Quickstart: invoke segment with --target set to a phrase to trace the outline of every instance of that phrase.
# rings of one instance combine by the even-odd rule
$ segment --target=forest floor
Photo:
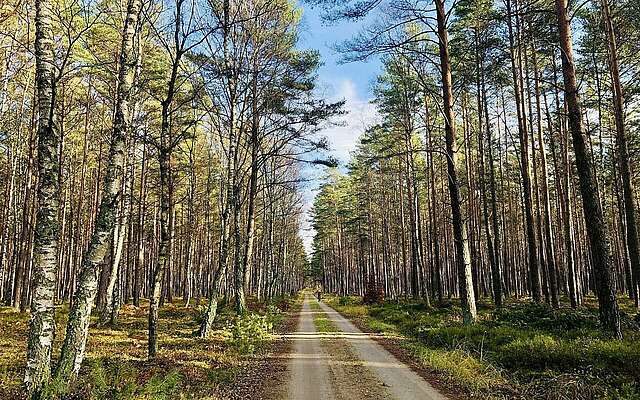
[[[363,331],[373,333],[378,342],[450,397],[455,398],[520,399],[640,399],[640,343],[639,314],[625,298],[620,300],[625,340],[612,340],[599,330],[596,300],[588,297],[585,305],[575,310],[565,308],[553,310],[544,305],[534,305],[528,300],[510,300],[500,311],[487,304],[479,304],[479,322],[473,326],[462,326],[459,304],[447,302],[431,309],[422,303],[406,301],[393,302],[389,301],[379,305],[363,305],[360,298],[328,296],[326,302],[348,318]]]
[[[301,296],[276,300],[268,304],[250,302],[250,314],[236,319],[231,304],[222,306],[213,337],[204,341],[194,337],[205,305],[185,307],[180,298],[162,306],[160,316],[159,355],[152,363],[146,360],[148,303],[137,308],[125,304],[115,327],[91,327],[86,358],[77,381],[69,389],[64,399],[252,399],[306,400],[327,399],[353,400],[412,399],[640,399],[640,332],[637,312],[627,300],[620,300],[625,340],[612,340],[599,330],[597,307],[592,297],[578,311],[565,308],[555,310],[523,300],[510,300],[500,311],[485,303],[479,304],[479,323],[470,327],[461,325],[459,305],[452,301],[428,308],[422,302],[390,301],[377,305],[364,305],[360,298],[328,296],[320,303],[304,292]],[[0,400],[24,398],[20,387],[24,369],[28,316],[7,307],[0,307]],[[62,305],[57,312],[57,332],[54,353],[58,353],[63,337],[67,307]]]
[[[182,300],[178,298],[160,308],[159,353],[153,362],[146,361],[148,301],[138,308],[131,305],[123,305],[116,326],[99,328],[92,324],[87,345],[87,355],[77,380],[62,398],[69,399],[230,399],[266,399],[278,397],[286,376],[287,362],[279,354],[287,353],[290,342],[278,339],[277,334],[294,330],[301,301],[295,298],[278,299],[269,305],[249,302],[250,313],[242,319],[234,318],[232,305],[223,304],[211,338],[206,340],[195,337],[205,304],[185,308]],[[9,307],[0,307],[0,399],[22,399],[21,383],[23,378],[28,327],[28,313],[22,314]],[[56,314],[57,333],[53,354],[58,354],[64,335],[68,306],[60,306]]]

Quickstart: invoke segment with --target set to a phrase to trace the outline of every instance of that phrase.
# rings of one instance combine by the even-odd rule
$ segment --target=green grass
[[[314,324],[317,332],[322,333],[331,333],[339,331],[330,319],[325,316],[316,315],[314,318]]]
[[[252,302],[250,306],[251,312],[244,318],[234,318],[232,305],[222,305],[219,316],[216,320],[212,337],[205,340],[195,337],[204,306],[184,308],[180,299],[161,307],[159,333],[159,354],[153,362],[146,361],[148,302],[137,308],[127,304],[122,309],[116,327],[96,328],[93,323],[90,330],[86,357],[77,380],[72,384],[50,389],[72,399],[215,399],[218,393],[229,392],[240,372],[251,367],[251,359],[266,350],[271,340],[271,329],[284,321],[287,314],[283,311],[291,307],[297,307],[300,299],[282,298],[267,304]],[[9,307],[0,307],[0,399],[20,399],[25,397],[20,385],[24,374],[26,338],[28,331],[28,315],[19,313]],[[59,308],[56,316],[58,329],[54,346],[54,361],[57,356],[63,339],[68,309],[66,305]]]
[[[316,300],[312,300],[309,304],[312,311],[317,312],[321,312],[322,310],[321,306],[319,304]]]
[[[310,306],[314,313],[313,315],[314,325],[317,332],[322,333],[331,333],[339,331],[335,325],[327,316],[322,310],[320,306],[316,300],[312,300]]]
[[[625,339],[621,341],[611,339],[599,329],[598,315],[594,300],[589,298],[585,306],[575,310],[567,309],[553,310],[544,305],[535,305],[528,302],[511,301],[499,311],[486,304],[479,304],[479,323],[472,326],[464,326],[461,321],[460,308],[456,303],[448,303],[435,308],[426,308],[422,303],[402,302],[368,306],[362,305],[359,299],[351,297],[332,297],[327,300],[337,310],[360,321],[373,331],[389,335],[403,335],[406,339],[399,342],[411,356],[436,373],[446,382],[473,397],[487,398],[610,399],[640,399],[640,333],[631,313],[636,313],[625,300],[621,301]]]

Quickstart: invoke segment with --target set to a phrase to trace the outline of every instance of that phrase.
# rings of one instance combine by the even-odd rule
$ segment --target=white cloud
[[[341,166],[345,166],[349,161],[351,152],[355,150],[358,139],[363,132],[369,127],[380,122],[380,117],[374,105],[370,103],[370,99],[363,99],[359,96],[355,83],[349,79],[342,79],[336,86],[328,85],[327,90],[328,94],[326,97],[331,101],[345,101],[344,109],[347,113],[333,121],[340,124],[329,126],[321,131],[320,135],[325,136],[330,144],[330,154],[339,160]],[[303,217],[301,222],[300,233],[308,254],[311,254],[311,245],[315,231],[311,228],[310,212],[324,171],[314,168],[308,168],[303,172],[310,183],[303,188]]]
[[[361,99],[358,94],[356,87],[353,81],[349,79],[344,79],[339,84],[337,89],[331,99],[333,101],[345,100],[345,110],[347,114],[338,118],[337,121],[342,122],[341,126],[332,126],[324,130],[321,134],[327,137],[331,145],[331,152],[342,164],[346,164],[349,160],[350,152],[354,150],[358,139],[365,129],[379,122],[380,118],[375,106],[370,103],[370,99]]]

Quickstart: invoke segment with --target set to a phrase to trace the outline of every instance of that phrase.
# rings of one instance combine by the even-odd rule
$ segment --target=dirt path
[[[294,400],[332,399],[341,400],[409,400],[413,399],[428,400],[445,400],[444,396],[439,393],[422,378],[378,344],[369,335],[364,333],[326,304],[320,303],[321,311],[313,311],[310,304],[316,300],[307,296],[300,315],[297,332],[288,336],[293,340],[292,352],[290,356],[289,369],[291,377],[287,393],[287,399]],[[320,313],[326,315],[337,329],[337,332],[319,333],[315,329],[314,316]]]
[[[288,394],[289,399],[311,400],[334,399],[335,395],[330,379],[328,357],[321,342],[322,338],[316,331],[313,318],[314,314],[310,307],[309,299],[305,298],[300,314],[297,330],[291,337],[293,341],[292,352],[289,367],[291,377]]]

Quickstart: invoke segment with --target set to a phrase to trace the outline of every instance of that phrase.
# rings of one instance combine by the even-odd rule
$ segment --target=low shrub
[[[397,328],[393,325],[376,319],[372,319],[368,324],[369,329],[374,332],[377,333],[395,333],[397,332]]]
[[[74,384],[74,388],[69,388],[66,382],[61,384],[57,393],[61,394],[70,389],[82,398],[99,399],[133,399],[138,388],[137,383],[138,372],[133,365],[126,361],[106,358],[102,359],[94,359],[90,358],[85,361],[78,379]]]
[[[275,326],[276,326],[284,319],[286,315],[284,310],[283,310],[278,306],[271,304],[267,306],[265,317],[271,326],[271,330]]]
[[[340,296],[338,299],[338,305],[341,306],[345,306],[350,305],[354,303],[354,299],[350,297],[346,296]]]
[[[383,286],[377,283],[373,280],[369,280],[365,292],[363,299],[363,304],[381,304],[384,300],[384,290]]]
[[[535,370],[541,371],[549,369],[566,372],[581,371],[587,368],[592,370],[600,376],[611,375],[623,375],[632,380],[640,381],[640,369],[633,360],[640,361],[640,344],[627,341],[592,339],[588,338],[573,340],[568,340],[540,334],[528,339],[518,339],[501,347],[498,353],[498,360],[505,368]]]
[[[507,325],[513,327],[520,327],[530,329],[534,329],[551,332],[558,335],[566,335],[583,336],[587,333],[600,335],[598,314],[588,309],[575,310],[569,309],[565,309],[555,310],[544,304],[526,303],[508,306],[494,311],[493,314],[494,321],[499,325]]]
[[[275,307],[281,312],[288,312],[291,307],[292,301],[293,301],[291,297],[285,295],[278,299],[275,303]]]
[[[237,350],[241,355],[247,355],[255,353],[258,347],[270,339],[273,325],[269,320],[268,316],[250,313],[248,313],[235,319],[228,324],[227,328],[227,332],[231,346]]]
[[[156,400],[164,400],[176,398],[180,391],[182,376],[178,371],[172,371],[165,375],[155,374],[145,385],[143,391],[144,397]]]
[[[351,296],[347,296],[335,297],[327,294],[325,301],[337,310],[343,314],[350,317],[360,318],[365,316],[369,314],[370,308],[362,303],[359,297]],[[314,303],[311,302],[312,308]]]
[[[239,371],[239,368],[236,366],[223,366],[221,367],[216,367],[212,368],[207,372],[207,376],[208,380],[217,384],[227,384],[232,383]]]

